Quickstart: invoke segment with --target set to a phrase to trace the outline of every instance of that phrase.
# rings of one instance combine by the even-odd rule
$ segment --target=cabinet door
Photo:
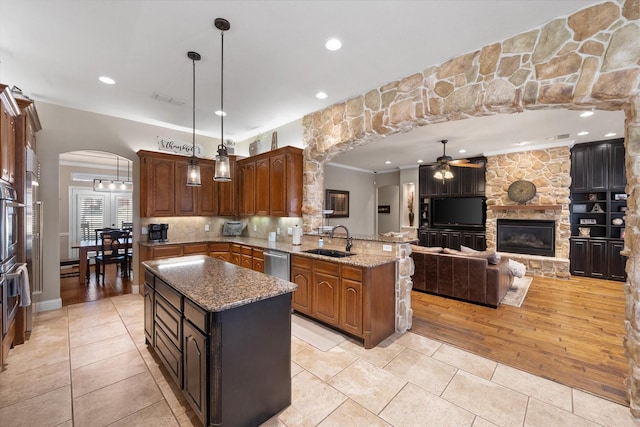
[[[430,197],[429,190],[429,178],[433,178],[429,174],[429,170],[428,166],[419,166],[419,196],[422,198],[426,197]]]
[[[183,254],[186,255],[196,255],[194,254],[208,255],[209,253],[208,244],[206,243],[194,243],[192,244],[187,244],[183,245]]]
[[[218,194],[218,207],[219,211],[218,215],[223,216],[233,216],[237,214],[238,210],[237,200],[238,198],[237,194],[238,186],[237,168],[235,158],[231,157],[229,161],[231,182],[217,182]]]
[[[599,240],[589,240],[589,255],[588,259],[589,263],[591,277],[602,278],[606,278],[608,275],[607,267],[608,267],[607,257],[608,253],[607,241]]]
[[[487,249],[486,242],[486,237],[484,233],[475,233],[474,236],[475,241],[473,246],[471,247],[476,250],[483,251]]]
[[[207,413],[207,400],[206,387],[208,380],[206,360],[207,354],[207,340],[205,335],[199,331],[188,321],[184,319],[183,324],[183,363],[184,371],[183,378],[184,382],[183,389],[185,397],[202,423],[206,425],[205,417]]]
[[[141,191],[141,217],[169,216],[173,216],[175,211],[174,204],[174,164],[173,160],[145,157],[141,159],[141,176],[144,180]]]
[[[570,239],[570,268],[571,274],[584,276],[588,274],[588,243],[587,239]]]
[[[201,186],[197,188],[197,201],[198,214],[202,216],[218,216],[218,188],[217,183],[212,179],[215,175],[215,165],[201,162],[200,164],[201,178]]]
[[[421,246],[429,246],[428,239],[428,232],[425,230],[419,230],[418,235],[419,233],[419,241]]]
[[[627,258],[619,253],[624,249],[624,241],[609,241],[608,256],[608,268],[609,278],[613,280],[617,280],[626,281],[626,274],[625,270]]]
[[[152,346],[154,346],[154,341],[153,341],[155,333],[154,332],[154,292],[152,284],[148,283],[145,278],[144,295],[144,327],[146,342]]]
[[[239,210],[240,215],[253,215],[256,213],[255,204],[256,200],[255,195],[255,162],[241,164],[238,169],[239,179],[239,191],[240,195],[239,200],[240,203]]]
[[[607,190],[608,186],[609,170],[609,165],[610,161],[609,156],[609,144],[605,143],[589,147],[588,156],[588,172],[589,190],[600,191]]]
[[[0,95],[0,157],[1,179],[13,183],[15,178],[15,155],[16,133],[17,125],[16,121],[17,117],[16,114],[17,104],[14,109],[11,102],[13,98],[10,99],[7,94],[10,93],[7,87]]]
[[[571,153],[571,170],[572,184],[571,182],[572,191],[588,191],[588,172],[587,147],[574,147]]]
[[[196,199],[196,187],[186,185],[188,176],[188,172],[189,162],[176,160],[174,163],[175,171],[175,186],[174,190],[175,198],[175,216],[193,216],[197,214]]]
[[[425,166],[426,176],[425,178],[427,183],[427,189],[426,196],[431,197],[441,195],[443,186],[442,181],[437,179],[433,176],[436,170],[436,166]]]
[[[307,314],[311,314],[312,288],[312,275],[310,267],[312,262],[308,259],[305,259],[301,257],[292,256],[291,263],[292,263],[291,272],[291,281],[299,287],[293,292],[292,301],[292,308],[300,312]]]
[[[362,336],[363,332],[363,287],[362,283],[363,277],[363,273],[361,268],[342,265],[341,270],[340,309],[339,327],[344,330],[356,336]]]
[[[611,160],[609,170],[609,188],[612,190],[624,191],[626,184],[625,150],[624,144],[622,143],[611,144],[610,155]]]
[[[446,247],[457,250],[460,250],[461,240],[461,232],[453,231],[447,233],[448,235],[448,246],[446,246]]]
[[[269,176],[270,180],[269,195],[270,210],[269,214],[273,216],[288,216],[287,201],[288,199],[295,196],[291,194],[287,184],[287,155],[281,154],[270,158],[270,167]]]
[[[436,247],[438,246],[442,246],[442,241],[440,232],[435,230],[428,230],[427,232],[428,236],[428,240],[427,238],[428,243],[426,246]]]
[[[255,185],[256,215],[269,215],[270,197],[270,163],[268,158],[267,158],[256,161],[256,176]],[[287,190],[280,183],[280,186],[277,190],[277,192],[283,193]]]
[[[339,299],[340,293],[338,276],[332,275],[325,273],[313,271],[313,287],[312,310],[313,315],[319,320],[338,327],[339,311]]]

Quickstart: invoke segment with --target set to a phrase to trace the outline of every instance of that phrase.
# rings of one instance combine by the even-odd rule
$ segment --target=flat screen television
[[[435,198],[431,200],[432,213],[431,218],[431,227],[438,228],[484,228],[486,215],[485,212],[485,199],[482,197],[469,197],[465,198]]]

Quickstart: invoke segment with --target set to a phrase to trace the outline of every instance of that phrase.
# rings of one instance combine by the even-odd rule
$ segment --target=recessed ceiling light
[[[342,42],[338,39],[334,38],[328,40],[325,44],[326,49],[331,51],[335,51],[339,50],[342,46]]]
[[[606,137],[612,137],[618,135],[614,132],[610,132],[604,135]]]
[[[461,149],[460,148],[459,153],[466,153],[466,149]]]
[[[580,136],[584,136],[589,134],[589,132],[587,131],[580,131],[582,132],[578,132],[577,135]]]
[[[216,110],[218,111],[215,111],[215,115],[220,116],[225,116],[228,114],[225,112],[220,110]]]
[[[390,162],[392,161],[385,161],[385,165],[386,163],[387,165],[392,163]]]
[[[593,114],[594,116],[594,112],[592,111],[585,111],[580,114],[580,117],[584,117],[583,118],[592,116]]]
[[[317,99],[326,99],[328,97],[327,93],[323,92],[319,92],[315,95]]]
[[[424,162],[422,161],[424,160],[420,159],[416,161],[418,162],[416,163],[420,163],[419,164]]]
[[[100,76],[99,79],[99,81],[105,84],[112,85],[114,85],[116,81],[111,78],[106,76]]]

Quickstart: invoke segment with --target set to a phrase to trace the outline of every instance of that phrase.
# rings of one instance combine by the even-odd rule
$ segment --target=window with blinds
[[[121,227],[123,223],[132,223],[132,193],[98,193],[88,189],[77,188],[72,190],[70,213],[71,211],[69,228],[72,241],[95,239],[95,229],[107,227]]]

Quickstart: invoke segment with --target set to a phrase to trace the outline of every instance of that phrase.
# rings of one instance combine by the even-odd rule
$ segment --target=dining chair
[[[106,273],[106,266],[110,264],[118,264],[123,275],[128,278],[129,267],[128,266],[128,250],[130,243],[130,234],[128,230],[108,229],[104,229],[99,232],[96,229],[99,245],[98,254],[95,258],[95,263],[96,283],[100,284],[100,276],[102,276],[103,284]]]

